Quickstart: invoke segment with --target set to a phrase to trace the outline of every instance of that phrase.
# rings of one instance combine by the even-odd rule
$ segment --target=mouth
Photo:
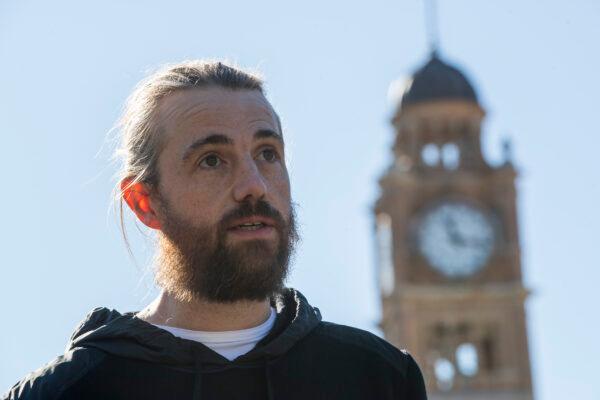
[[[239,219],[235,221],[229,226],[228,231],[239,236],[248,238],[269,237],[275,230],[275,223],[271,219],[260,217],[247,217],[249,218]]]
[[[236,220],[230,225],[228,229],[233,230],[238,229],[251,231],[256,230],[267,227],[274,227],[275,223],[271,219],[264,217],[257,216],[255,217],[248,217]]]
[[[246,231],[254,231],[262,228],[268,225],[266,225],[260,222],[256,222],[258,223],[247,223],[239,225],[238,225],[232,229],[240,229]]]

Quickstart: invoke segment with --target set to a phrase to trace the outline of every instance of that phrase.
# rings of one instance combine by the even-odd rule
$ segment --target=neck
[[[229,303],[219,303],[197,300],[186,302],[182,302],[163,290],[158,297],[149,305],[137,314],[137,317],[149,323],[157,325],[163,325],[192,330],[207,331],[228,331],[246,329],[257,326],[267,320],[270,312],[270,304],[268,299],[261,301],[241,301]]]

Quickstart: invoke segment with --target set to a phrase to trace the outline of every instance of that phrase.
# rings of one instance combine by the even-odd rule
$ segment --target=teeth
[[[261,223],[247,223],[239,225],[239,228],[246,230],[255,230],[260,228],[264,225]]]

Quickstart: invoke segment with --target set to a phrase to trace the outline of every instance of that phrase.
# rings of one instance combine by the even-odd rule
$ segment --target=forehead
[[[239,132],[251,126],[258,127],[269,127],[281,134],[274,110],[261,92],[257,90],[237,90],[215,87],[188,89],[176,92],[162,99],[159,104],[157,116],[160,126],[168,133],[174,131],[198,131],[204,128],[209,129],[227,130],[232,129]]]

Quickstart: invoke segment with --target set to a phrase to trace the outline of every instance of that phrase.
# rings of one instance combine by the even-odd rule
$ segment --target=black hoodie
[[[292,289],[286,289],[271,302],[277,310],[277,319],[271,332],[251,351],[230,361],[200,343],[179,338],[136,317],[134,313],[121,314],[117,311],[100,308],[93,310],[74,332],[65,353],[44,367],[30,374],[12,388],[2,399],[93,399],[111,400],[116,399],[195,399],[398,399],[421,400],[426,398],[423,380],[419,367],[408,353],[399,350],[380,338],[365,331],[322,321],[318,309],[310,306],[302,294]]]

